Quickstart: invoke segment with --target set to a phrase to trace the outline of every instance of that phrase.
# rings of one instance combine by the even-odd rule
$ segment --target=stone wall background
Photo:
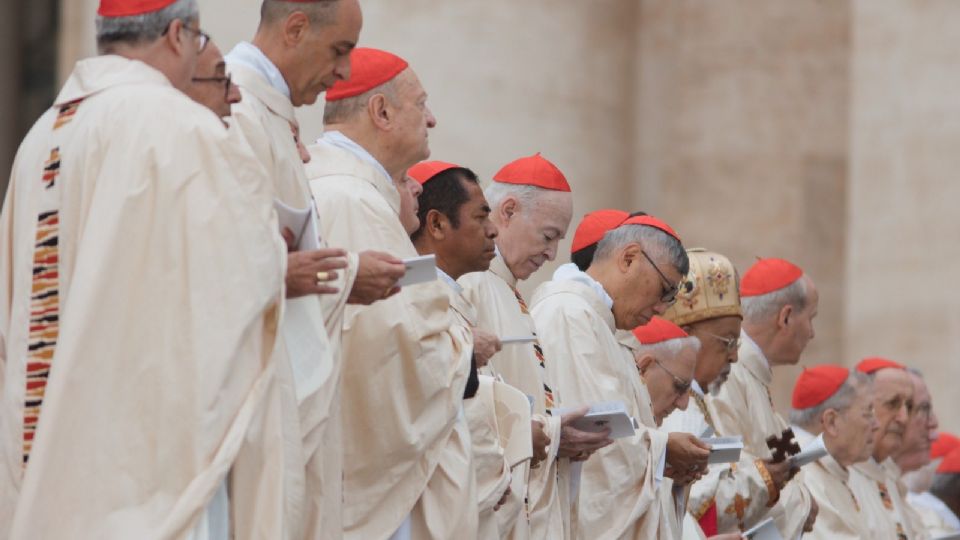
[[[960,396],[950,388],[960,374],[960,290],[951,279],[960,274],[960,213],[951,208],[960,198],[956,172],[960,167],[960,99],[956,94],[960,49],[960,2],[947,0],[593,0],[587,3],[569,0],[362,0],[365,16],[362,44],[392,50],[407,58],[424,83],[440,125],[430,134],[434,158],[466,163],[486,179],[513,157],[541,151],[565,171],[576,193],[575,224],[583,213],[609,206],[646,210],[675,224],[686,243],[728,253],[743,272],[756,256],[782,256],[801,264],[814,277],[822,293],[816,336],[802,363],[853,363],[865,355],[884,355],[919,367],[927,372],[944,429],[960,430],[960,420],[948,414],[960,407]],[[258,0],[201,0],[203,25],[225,51],[256,30]],[[78,57],[93,54],[93,15],[98,0],[62,1],[59,40],[61,80]],[[799,367],[776,369],[774,398],[783,410]],[[306,139],[320,135],[320,108],[299,111]],[[17,99],[5,79],[0,85],[0,109],[4,119]],[[4,41],[0,71],[4,74],[12,52]],[[12,145],[0,135],[0,166]],[[537,276],[546,280],[555,264]]]

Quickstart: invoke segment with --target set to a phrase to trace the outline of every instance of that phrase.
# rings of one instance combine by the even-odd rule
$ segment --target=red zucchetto
[[[633,330],[634,335],[642,345],[652,345],[672,340],[685,338],[690,336],[683,329],[673,323],[655,315],[648,323]]]
[[[620,210],[610,209],[602,209],[586,214],[578,225],[573,238],[571,248],[571,253],[576,252],[589,246],[598,243],[608,231],[617,227],[621,224],[629,217],[628,213]]]
[[[952,450],[949,454],[947,454],[935,471],[939,474],[956,474],[960,473],[960,448]]]
[[[931,443],[930,454],[930,459],[936,459],[945,456],[954,450],[960,447],[960,438],[957,437],[949,433],[939,432],[936,440]]]
[[[643,225],[656,228],[666,233],[682,243],[679,236],[673,228],[663,221],[651,215],[638,216],[630,217],[619,225]]]
[[[407,174],[422,185],[437,175],[447,170],[455,168],[462,168],[458,165],[441,161],[425,161],[417,164],[408,169]]]
[[[517,159],[509,163],[502,168],[492,177],[497,182],[523,185],[528,185],[550,190],[565,192],[571,192],[571,189],[564,175],[553,163],[546,159],[539,152],[535,155]]]
[[[903,364],[887,359],[879,357],[872,357],[861,360],[856,366],[856,370],[863,373],[870,374],[874,373],[879,370],[887,368],[891,368],[905,370],[906,368]]]
[[[751,266],[743,276],[741,282],[741,297],[761,296],[784,288],[792,284],[804,274],[802,269],[786,260],[775,258],[759,260]]]
[[[326,92],[325,101],[335,101],[357,96],[376,88],[391,80],[407,68],[408,64],[405,60],[391,53],[377,49],[360,47],[353,50],[351,54],[351,74],[349,79],[338,81]]]
[[[805,368],[796,381],[792,397],[792,408],[799,410],[807,409],[821,404],[834,395],[847,379],[850,373],[849,368],[833,365],[820,365],[810,368]]]
[[[103,17],[124,17],[140,15],[155,12],[174,4],[176,0],[101,0],[97,14]]]

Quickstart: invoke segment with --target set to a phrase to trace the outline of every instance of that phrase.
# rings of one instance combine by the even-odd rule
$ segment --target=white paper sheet
[[[404,259],[403,262],[406,268],[406,273],[398,282],[398,286],[403,287],[435,281],[438,278],[435,255],[431,254],[423,256]]]

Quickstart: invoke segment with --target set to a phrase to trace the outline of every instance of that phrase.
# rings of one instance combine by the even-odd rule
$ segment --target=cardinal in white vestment
[[[819,436],[828,453],[819,460],[804,467],[804,483],[818,503],[818,515],[813,531],[805,534],[805,538],[828,539],[857,539],[870,537],[868,518],[850,486],[850,467],[869,458],[873,450],[874,441],[879,425],[873,413],[873,390],[868,375],[839,366],[826,364],[804,369],[794,386],[790,416],[798,444],[805,448]]]
[[[904,477],[904,481],[910,489],[907,498],[909,504],[920,517],[922,525],[933,538],[960,532],[960,518],[952,511],[948,502],[955,504],[960,498],[960,491],[954,481],[957,475],[949,470],[952,466],[948,464],[941,467],[947,456],[960,446],[960,439],[953,434],[941,431],[936,434],[935,440],[931,443],[929,453],[929,464]]]
[[[636,364],[617,339],[616,329],[631,329],[647,322],[656,314],[662,314],[675,297],[677,284],[688,269],[688,261],[676,233],[663,222],[648,215],[628,219],[605,235],[598,246],[592,265],[584,273],[572,264],[561,266],[550,281],[536,290],[532,315],[543,336],[548,373],[568,404],[589,405],[611,400],[623,403],[629,415],[640,420],[643,415],[639,403]],[[575,517],[580,538],[669,538],[671,534],[662,522],[658,498],[667,456],[668,436],[664,433],[642,426],[633,436],[621,438],[583,464]],[[690,472],[704,465],[709,452],[687,439],[681,453],[697,456],[690,464]]]
[[[4,336],[3,404],[0,408],[0,536],[7,538],[255,538],[258,534],[235,523],[229,507],[210,507],[215,498],[225,505],[227,481],[286,474],[277,455],[262,456],[258,464],[237,461],[242,448],[275,438],[279,433],[256,419],[272,406],[276,388],[274,350],[283,292],[283,244],[279,236],[264,172],[252,156],[232,146],[220,118],[182,93],[190,83],[198,55],[209,43],[200,30],[197,4],[191,0],[103,1],[98,9],[98,45],[103,55],[78,62],[51,108],[34,125],[18,152],[0,221],[0,335]],[[266,502],[275,494],[264,485],[229,497],[236,508],[261,506],[262,529],[282,532],[283,514]]]
[[[418,199],[418,230],[411,235],[419,254],[436,254],[439,277],[450,286],[452,307],[464,324],[474,332],[479,332],[476,310],[462,294],[462,286],[455,281],[467,273],[487,271],[495,254],[496,227],[490,219],[491,210],[481,190],[477,176],[470,170],[447,162],[420,162],[407,173],[423,185],[423,190]],[[479,539],[498,540],[501,536],[496,512],[508,510],[503,506],[511,481],[511,470],[519,464],[517,456],[509,455],[505,449],[518,446],[525,452],[519,458],[524,461],[532,457],[529,429],[530,404],[521,392],[487,375],[480,375],[472,392],[469,384],[464,406],[470,427],[478,492]],[[503,431],[524,420],[526,444],[521,446],[507,438],[513,432]],[[503,414],[496,411],[511,408],[516,421],[501,427]],[[474,374],[477,366],[484,362],[474,351]],[[503,393],[513,394],[513,399],[502,400]],[[478,392],[481,383],[490,390]]]
[[[533,420],[530,425],[533,460],[513,469],[510,497],[496,514],[501,536],[512,539],[569,539],[575,536],[570,492],[574,460],[583,461],[599,448],[611,443],[604,433],[589,433],[574,428],[571,424],[584,415],[582,410],[552,417],[547,411],[564,403],[546,371],[549,357],[545,354],[525,298],[518,287],[546,262],[556,258],[558,242],[566,235],[572,215],[572,197],[570,185],[558,167],[539,154],[513,160],[499,170],[485,191],[498,232],[496,240],[498,251],[488,272],[466,274],[459,280],[466,296],[478,309],[478,325],[501,338],[519,338],[520,342],[507,345],[490,359],[486,372],[523,392],[532,404]]]
[[[923,516],[911,501],[916,481],[920,478],[932,480],[935,464],[931,463],[931,445],[938,437],[939,419],[933,407],[932,397],[922,374],[919,370],[907,368],[914,386],[913,405],[908,423],[905,430],[903,443],[893,460],[901,473],[896,479],[899,498],[906,500],[904,510],[913,531],[918,538],[928,538],[940,535],[929,532]],[[925,491],[929,487],[928,483],[918,491]]]
[[[456,478],[463,480],[470,472],[468,431],[461,407],[470,367],[472,337],[469,329],[458,323],[450,308],[449,285],[436,281],[404,287],[400,293],[368,307],[348,306],[343,335],[343,406],[345,468],[344,473],[344,534],[346,538],[442,538],[457,529],[465,539],[476,536],[476,499],[469,496],[470,483],[443,483],[448,503],[443,521],[433,524],[426,519],[435,509],[428,494],[434,474],[449,474],[450,467],[461,464]],[[344,245],[353,250],[377,249],[404,259],[418,256],[402,222],[400,185],[406,190],[405,170],[429,155],[427,131],[437,123],[426,104],[426,93],[405,60],[382,50],[360,48],[352,53],[352,77],[328,90],[324,115],[326,134],[308,149],[312,155],[307,171],[317,202],[322,234],[332,243]],[[459,485],[460,493],[448,491]]]
[[[896,482],[888,468],[893,465],[892,457],[901,447],[912,404],[914,386],[903,364],[884,358],[872,357],[863,360],[856,365],[856,370],[867,375],[872,379],[874,412],[879,426],[875,439],[871,457],[851,467],[850,485],[860,504],[870,530],[871,538],[905,540],[914,538],[910,523],[904,511],[905,499],[900,499]]]
[[[743,275],[740,288],[743,319],[737,363],[732,366],[729,377],[716,394],[712,393],[707,397],[708,407],[719,432],[725,435],[743,435],[745,455],[772,465],[778,462],[766,442],[769,437],[781,438],[789,424],[775,411],[769,387],[772,381],[772,366],[798,363],[803,350],[814,335],[812,322],[817,313],[818,293],[812,280],[797,266],[783,259],[760,259]],[[783,538],[796,538],[802,531],[811,529],[816,516],[816,504],[803,484],[801,471],[792,471],[786,478],[793,478],[781,488],[773,477],[767,479],[768,489],[762,496],[767,497],[768,517],[774,517]],[[736,516],[740,531],[750,526],[745,520],[749,500],[737,498],[726,508],[716,507],[717,512]]]

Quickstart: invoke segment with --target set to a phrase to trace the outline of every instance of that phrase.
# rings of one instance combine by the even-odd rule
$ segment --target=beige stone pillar
[[[857,0],[854,10],[849,232],[850,240],[847,254],[845,327],[848,334],[845,354],[851,358],[873,355],[886,356],[916,366],[926,373],[944,429],[960,431],[960,392],[956,391],[960,373],[960,237],[960,181],[960,98],[957,93],[960,61],[960,4],[949,0],[907,2],[888,0]]]
[[[817,335],[804,356],[803,363],[842,362],[845,228],[847,201],[846,187],[849,99],[850,10],[848,1],[792,0],[786,3],[763,0],[728,0],[720,3],[691,0],[643,0],[639,20],[635,165],[634,208],[646,210],[675,225],[687,245],[707,247],[730,256],[742,273],[758,256],[789,258],[805,268],[820,286],[820,312],[815,324]],[[775,369],[774,397],[780,409],[785,411],[798,368]]]

